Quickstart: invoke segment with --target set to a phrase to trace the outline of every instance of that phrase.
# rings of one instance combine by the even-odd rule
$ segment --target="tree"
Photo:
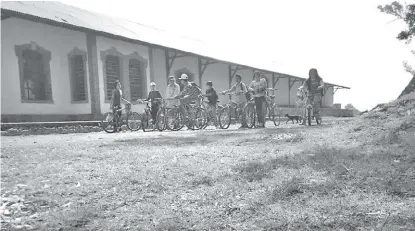
[[[395,1],[389,4],[383,6],[379,5],[378,9],[382,12],[395,16],[397,19],[402,20],[407,24],[407,29],[403,30],[398,34],[397,39],[405,41],[408,44],[414,40],[415,36],[415,4],[403,4]],[[413,75],[412,79],[407,86],[402,92],[399,97],[409,93],[415,90],[415,70],[407,62],[403,62],[404,67],[407,72]],[[411,50],[412,53],[415,57],[415,51]]]

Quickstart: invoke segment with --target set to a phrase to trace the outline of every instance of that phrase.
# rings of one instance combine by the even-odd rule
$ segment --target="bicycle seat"
[[[273,99],[277,96],[274,95],[269,96],[269,97]]]

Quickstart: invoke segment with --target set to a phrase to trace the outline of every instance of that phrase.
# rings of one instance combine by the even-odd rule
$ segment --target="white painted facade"
[[[91,93],[89,65],[86,65],[85,75],[87,79],[88,101],[81,103],[72,103],[71,98],[68,54],[75,48],[87,52],[87,36],[85,32],[77,31],[16,18],[9,18],[2,21],[1,30],[1,66],[1,109],[2,115],[68,115],[91,114]],[[146,62],[145,81],[147,88],[146,96],[149,89],[149,84],[152,78],[156,83],[158,89],[164,97],[167,81],[165,49],[156,48],[109,38],[97,35],[96,40],[98,82],[99,86],[99,102],[102,114],[109,110],[109,102],[105,100],[104,65],[101,55],[104,51],[114,50],[123,56],[122,66],[128,65],[127,56],[138,56]],[[51,52],[50,71],[53,102],[44,103],[22,102],[21,96],[18,59],[15,53],[15,46],[33,43]],[[218,63],[207,65],[200,83],[198,60],[197,56],[177,57],[173,62],[169,75],[174,75],[175,71],[185,67],[194,74],[194,80],[205,91],[205,82],[211,80],[218,93],[223,90],[229,89],[229,65],[225,63]],[[288,78],[280,78],[276,84],[276,103],[285,106],[289,104],[295,107],[296,97],[296,89],[302,84],[301,80],[293,84],[289,95]],[[244,83],[248,86],[253,79],[253,69],[246,69],[235,72],[241,75]],[[323,107],[333,107],[333,87],[327,91],[323,101]],[[128,73],[123,73],[121,81],[125,87],[124,94],[129,92]],[[139,112],[143,111],[144,105],[135,105],[132,110]],[[219,95],[220,104],[227,103],[228,97]],[[270,88],[272,86],[272,74],[267,74]],[[236,82],[233,78],[231,85]]]

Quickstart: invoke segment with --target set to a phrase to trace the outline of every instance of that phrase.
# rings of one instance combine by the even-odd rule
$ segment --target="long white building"
[[[108,17],[56,2],[1,2],[1,122],[85,120],[98,119],[103,113],[109,110],[109,100],[115,79],[121,81],[125,97],[132,100],[146,97],[149,89],[149,82],[154,81],[163,95],[167,84],[167,76],[172,75],[179,76],[185,72],[202,88],[207,80],[213,81],[217,90],[228,89],[234,82],[234,75],[241,74],[245,83],[252,81],[254,70],[266,72],[269,87],[279,88],[276,94],[276,102],[283,107],[295,107],[296,90],[306,79],[286,73],[280,73],[277,66],[258,64],[249,61],[249,57],[232,58],[223,54],[219,55],[207,45],[200,41],[175,36],[155,28],[126,20]],[[333,106],[333,96],[336,90],[347,87],[327,83],[322,106],[329,108]],[[142,111],[142,106],[136,105],[133,110]],[[220,96],[221,103],[227,100],[225,96]]]

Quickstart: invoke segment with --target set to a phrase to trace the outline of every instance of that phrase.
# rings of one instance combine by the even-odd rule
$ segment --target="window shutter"
[[[131,100],[135,101],[135,100],[143,98],[142,94],[143,88],[143,83],[141,73],[141,69],[139,60],[135,59],[130,59],[129,62],[129,74],[130,88],[130,92]]]
[[[110,55],[106,56],[105,64],[106,72],[106,88],[107,86],[106,93],[106,99],[110,101],[112,94],[113,89],[114,91],[114,83],[116,80],[120,80],[120,62],[119,57],[113,55]]]
[[[23,82],[21,83],[22,91],[22,99],[27,100],[51,100],[51,94],[48,94],[49,82],[47,76],[45,72],[45,66],[44,61],[41,54],[35,51],[29,50],[24,50],[22,54],[23,62]]]
[[[87,99],[86,91],[85,70],[84,61],[84,57],[81,55],[74,55],[71,60],[72,77],[72,100],[75,101],[83,101]]]

